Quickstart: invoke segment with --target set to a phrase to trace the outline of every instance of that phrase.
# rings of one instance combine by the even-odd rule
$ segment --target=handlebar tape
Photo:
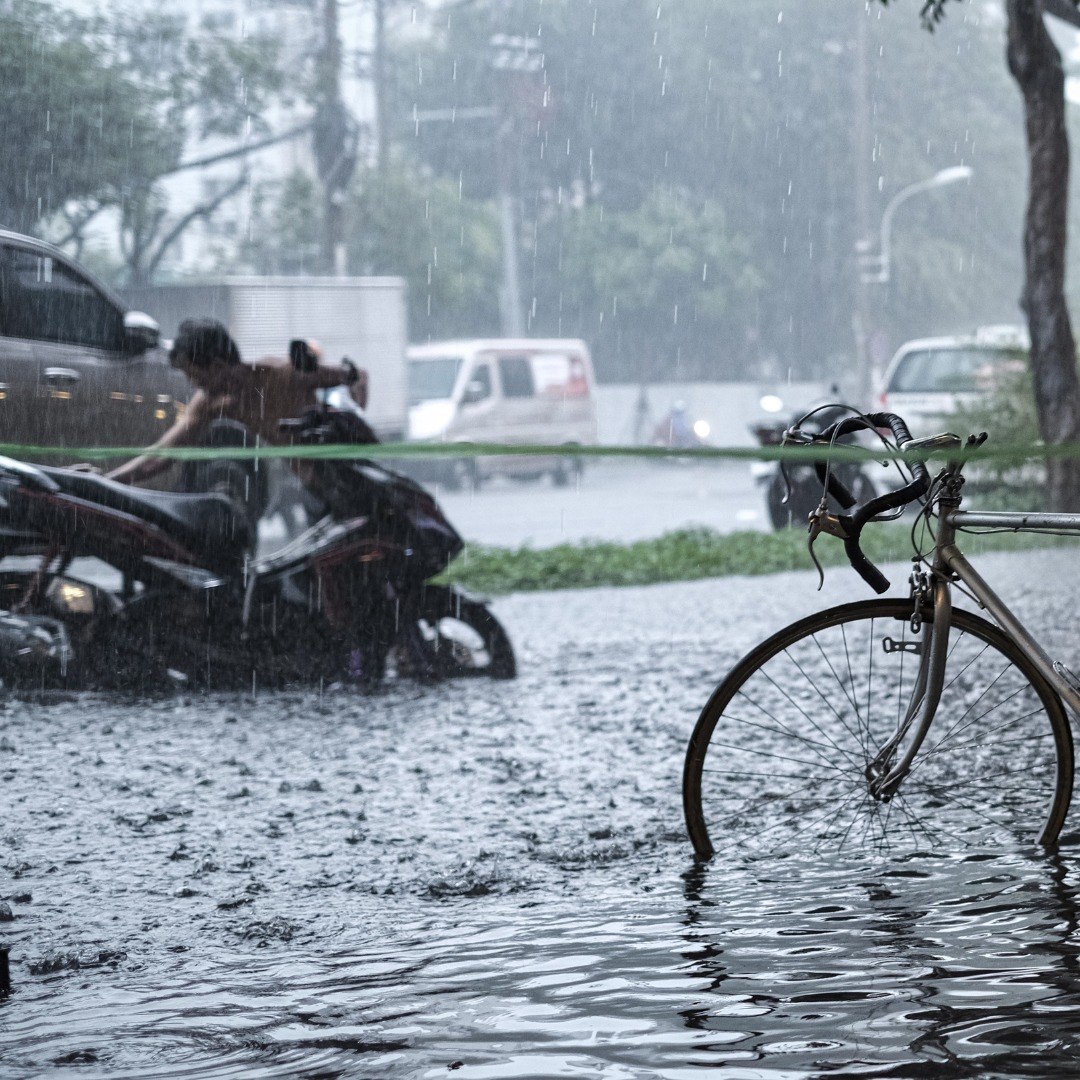
[[[907,505],[924,495],[930,486],[930,475],[923,462],[916,459],[908,462],[914,479],[902,488],[882,494],[855,508],[851,515],[839,515],[839,521],[846,535],[844,546],[850,564],[877,594],[887,592],[890,582],[862,551],[860,543],[862,529],[868,521],[885,511]],[[892,413],[871,413],[862,418],[847,418],[829,427],[818,436],[818,441],[831,441],[839,435],[865,429],[867,423],[874,427],[887,427],[892,433],[900,450],[912,439],[906,424],[900,416]],[[849,508],[855,503],[853,498],[843,505]]]
[[[848,509],[855,505],[856,499],[850,490],[833,470],[829,470],[825,462],[815,461],[814,467],[820,481],[827,486],[829,492],[844,509]]]

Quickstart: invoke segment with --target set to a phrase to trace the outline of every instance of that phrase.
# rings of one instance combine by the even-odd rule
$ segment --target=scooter
[[[686,406],[683,402],[676,402],[671,409],[654,428],[651,445],[675,450],[704,448],[708,446],[709,424],[703,420],[691,421]]]
[[[31,555],[30,564],[0,571],[0,679],[6,687],[151,688],[170,684],[208,689],[270,687],[340,681],[377,685],[392,656],[398,674],[428,680],[475,675],[512,679],[517,668],[509,637],[484,601],[459,589],[430,583],[462,548],[462,539],[421,486],[368,460],[308,459],[328,513],[292,542],[267,558],[251,559],[250,515],[225,493],[167,493],[129,487],[85,471],[30,465],[0,456],[0,558]],[[323,408],[286,424],[299,444],[355,442],[349,423]],[[108,573],[79,572],[83,558],[100,559]]]
[[[820,505],[824,488],[818,461],[769,461],[753,463],[751,470],[756,482],[764,488],[767,513],[773,530],[781,530],[792,526],[806,528],[811,513]],[[750,430],[761,446],[771,447],[783,445],[786,433],[794,427],[808,434],[819,433],[832,423],[852,414],[852,410],[840,404],[828,403],[796,413],[789,421],[779,419],[760,421],[750,425]],[[877,496],[876,486],[858,462],[833,461],[832,470],[861,505]],[[841,510],[829,495],[826,506],[835,514]],[[850,445],[856,441],[854,436],[846,436],[837,441]]]

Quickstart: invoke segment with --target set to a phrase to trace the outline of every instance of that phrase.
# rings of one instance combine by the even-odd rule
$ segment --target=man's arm
[[[368,393],[368,376],[366,370],[359,367],[348,359],[339,364],[320,364],[311,372],[297,373],[299,378],[309,380],[313,388],[327,388],[343,385],[347,385],[353,398],[361,408],[366,408]]]
[[[163,436],[147,449],[153,450],[192,445],[198,442],[207,425],[206,403],[208,399],[201,389],[193,396],[184,413]],[[107,477],[121,483],[136,484],[159,474],[171,467],[173,461],[166,457],[160,457],[144,453],[107,473]]]

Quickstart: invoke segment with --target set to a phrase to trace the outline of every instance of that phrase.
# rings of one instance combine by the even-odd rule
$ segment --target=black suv
[[[47,447],[144,447],[159,438],[184,408],[192,389],[184,375],[171,367],[160,344],[157,324],[147,315],[128,311],[119,297],[54,246],[30,237],[0,230],[0,443]],[[50,455],[47,460],[54,465],[79,458],[77,452],[63,457]]]

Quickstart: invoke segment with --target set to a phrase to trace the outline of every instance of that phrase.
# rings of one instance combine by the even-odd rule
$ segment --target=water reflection
[[[542,1078],[568,1076],[607,1080],[825,1076],[1012,1076],[1080,1073],[1076,847],[1056,858],[1005,850],[987,859],[944,853],[889,860],[845,858],[752,861],[729,849],[708,866],[692,864],[681,826],[678,778],[687,732],[737,634],[762,636],[754,617],[789,618],[797,579],[790,575],[748,604],[745,581],[501,600],[525,662],[516,685],[388,688],[373,698],[337,693],[126,702],[90,695],[51,704],[0,699],[0,896],[13,910],[0,935],[12,947],[14,994],[0,1003],[0,1080],[77,1069],[92,1077]],[[1069,580],[1070,562],[1013,567],[1017,589]],[[1055,624],[1069,628],[1076,603],[1062,599]]]
[[[38,981],[0,1009],[0,1027],[10,1049],[0,1075],[24,1075],[23,1066],[84,1064],[110,1076],[482,1077],[515,1078],[568,1076],[689,1078],[710,1069],[732,1077],[1043,1075],[1069,1071],[1079,1058],[1077,879],[1068,859],[1005,853],[992,858],[928,857],[881,865],[806,863],[769,876],[733,861],[686,871],[678,889],[677,853],[661,849],[642,862],[586,870],[560,894],[541,901],[495,896],[397,904],[393,919],[410,932],[386,930],[376,942],[360,927],[344,929],[333,943],[290,950],[278,944],[260,952],[187,954],[169,972],[128,970],[112,980],[72,971]]]
[[[1077,884],[1064,858],[1003,854],[992,857],[920,857],[879,867],[801,865],[797,876],[732,889],[730,868],[698,866],[684,876],[686,969],[703,980],[710,1000],[679,1012],[688,1028],[722,1036],[696,1063],[716,1067],[752,1062],[770,1071],[794,1066],[802,1076],[826,1071],[830,1075],[1037,1075],[1067,1068],[1080,1054],[1078,1031]]]

